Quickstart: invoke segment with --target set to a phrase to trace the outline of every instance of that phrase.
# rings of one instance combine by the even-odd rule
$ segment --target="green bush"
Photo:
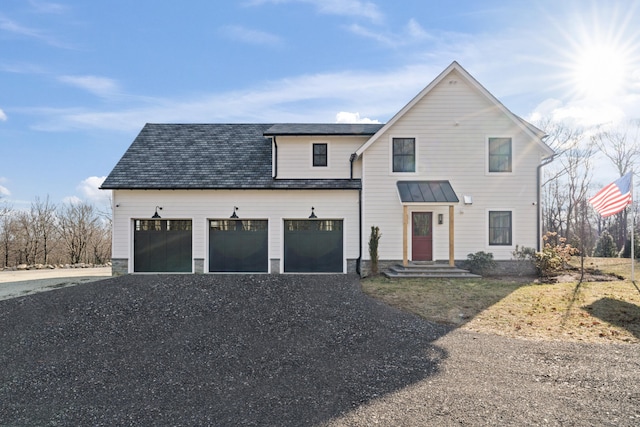
[[[473,254],[468,254],[466,264],[467,268],[474,274],[483,274],[490,271],[491,269],[495,268],[495,262],[492,253],[488,253],[483,251],[480,251]]]
[[[613,238],[607,230],[603,231],[598,240],[594,252],[594,257],[618,257],[618,250],[615,243]]]
[[[518,261],[534,261],[536,257],[536,249],[529,247],[524,247],[520,248],[517,244],[515,249],[512,253],[513,258]]]
[[[634,231],[634,259],[640,259],[640,237],[636,231]],[[622,251],[621,257],[626,258],[631,258],[631,242],[630,238],[625,240],[625,244]]]

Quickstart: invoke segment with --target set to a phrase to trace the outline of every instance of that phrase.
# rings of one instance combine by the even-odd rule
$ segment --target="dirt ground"
[[[111,267],[101,267],[97,268],[57,269],[28,270],[16,271],[0,271],[0,300],[8,299],[40,292],[71,286],[96,280],[104,279],[111,276]]]

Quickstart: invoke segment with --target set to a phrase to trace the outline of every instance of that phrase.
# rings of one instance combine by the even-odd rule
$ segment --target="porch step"
[[[389,278],[477,278],[481,277],[466,270],[450,266],[448,264],[433,262],[411,262],[406,266],[399,264],[390,267],[382,273]]]

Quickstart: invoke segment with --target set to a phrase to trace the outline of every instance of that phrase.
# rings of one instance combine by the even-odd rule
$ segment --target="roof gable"
[[[534,126],[516,115],[509,110],[460,65],[454,61],[406,105],[396,114],[355,152],[359,156],[397,122],[402,117],[437,86],[442,81],[453,72],[457,72],[459,76],[465,80],[470,85],[480,92],[489,102],[493,104],[528,135],[539,144],[543,151],[549,156],[555,152],[543,142],[544,132]]]

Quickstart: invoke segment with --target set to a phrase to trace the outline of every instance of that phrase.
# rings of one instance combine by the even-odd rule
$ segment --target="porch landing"
[[[406,267],[401,264],[397,264],[390,267],[381,273],[388,278],[477,278],[482,277],[466,270],[451,266],[447,263],[441,263],[430,261],[410,261]]]

